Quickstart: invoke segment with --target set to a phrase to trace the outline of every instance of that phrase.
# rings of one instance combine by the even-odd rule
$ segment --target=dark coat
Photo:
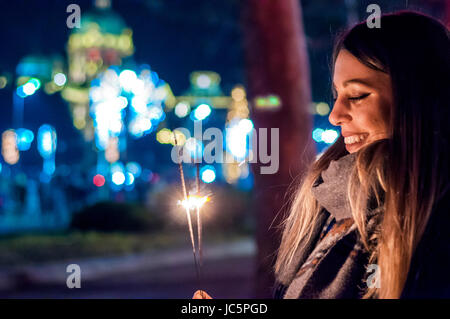
[[[450,298],[450,193],[447,191],[444,197],[438,201],[434,208],[426,229],[424,234],[413,256],[407,280],[401,298]]]

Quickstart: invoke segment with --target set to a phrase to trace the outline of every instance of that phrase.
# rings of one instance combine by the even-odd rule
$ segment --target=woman
[[[381,28],[368,28],[365,22],[354,27],[337,40],[333,57],[333,84],[334,106],[329,118],[331,124],[341,127],[341,136],[311,167],[293,199],[290,212],[284,222],[284,232],[275,267],[276,283],[275,298],[393,298],[450,297],[450,247],[449,160],[450,43],[448,29],[432,18],[414,12],[399,12],[381,17]]]

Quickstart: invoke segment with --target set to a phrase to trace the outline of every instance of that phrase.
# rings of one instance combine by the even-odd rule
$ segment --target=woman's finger
[[[208,295],[205,291],[199,290],[198,290],[194,293],[193,298],[194,299],[212,299],[212,297]]]

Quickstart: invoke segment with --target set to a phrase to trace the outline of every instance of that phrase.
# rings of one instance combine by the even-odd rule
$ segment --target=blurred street
[[[9,289],[0,291],[0,298],[179,298],[183,299],[190,298],[199,287],[192,258],[192,251],[187,249],[159,254],[153,254],[151,263],[145,256],[126,257],[113,259],[93,260],[84,263],[80,261],[81,273],[81,288],[67,289],[65,267],[67,263],[62,263],[37,267],[27,267],[20,275],[16,273],[16,283]],[[255,247],[252,242],[240,242],[231,244],[205,248],[205,257],[201,287],[215,298],[251,298],[253,294],[255,257],[254,252]]]

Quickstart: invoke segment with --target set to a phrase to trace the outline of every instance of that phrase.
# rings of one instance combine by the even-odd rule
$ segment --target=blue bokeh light
[[[207,165],[203,167],[200,172],[200,176],[203,182],[206,183],[212,183],[216,178],[216,172],[213,166],[209,165]]]
[[[208,117],[211,113],[211,107],[207,104],[203,104],[205,103],[201,104],[194,110],[193,115],[194,119],[197,120],[203,120]]]

